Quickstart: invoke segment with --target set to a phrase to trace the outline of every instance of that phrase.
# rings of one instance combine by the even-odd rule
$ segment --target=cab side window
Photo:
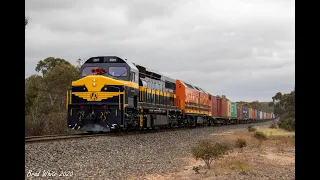
[[[139,83],[139,78],[138,74],[135,74],[134,79],[135,82],[138,83]]]
[[[133,82],[134,82],[134,78],[135,74],[134,72],[130,72],[130,81]]]

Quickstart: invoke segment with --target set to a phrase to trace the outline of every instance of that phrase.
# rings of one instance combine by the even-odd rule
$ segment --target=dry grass
[[[214,164],[214,168],[213,169],[215,173],[215,174],[219,175],[224,174],[228,174],[233,172],[234,171],[239,173],[242,172],[249,172],[252,170],[250,166],[249,165],[249,159],[247,158],[248,157],[231,155],[226,157],[225,158],[218,161]]]
[[[281,152],[284,152],[287,147],[291,148],[295,147],[295,137],[294,139],[295,133],[293,132],[291,132],[280,129],[262,128],[257,129],[267,135],[269,140],[265,142],[265,146],[273,147],[278,149],[280,153]]]
[[[258,131],[262,132],[267,135],[268,139],[268,140],[264,141],[262,145],[262,146],[271,147],[280,147],[280,149],[282,145],[285,145],[290,147],[294,147],[295,145],[295,139],[294,137],[295,133],[293,132],[289,132],[281,129],[261,128],[257,128]],[[249,148],[245,147],[245,149],[259,148],[260,148],[260,144],[258,140],[253,137],[253,132],[244,131],[240,131],[238,132],[228,133],[228,135],[227,136],[223,136],[224,141],[231,143],[233,143],[238,139],[240,138],[246,140]],[[225,134],[220,134],[223,135]]]
[[[170,174],[157,174],[147,175],[145,179],[183,179],[187,180],[208,179],[241,179],[244,177],[251,179],[258,179],[268,176],[272,179],[276,178],[280,174],[275,174],[275,171],[284,171],[284,173],[292,173],[292,171],[287,171],[294,169],[294,165],[295,159],[293,150],[295,145],[294,133],[285,131],[280,129],[262,128],[257,128],[257,130],[264,133],[268,136],[267,140],[263,141],[262,146],[254,136],[254,132],[242,131],[232,132],[217,134],[211,134],[213,138],[219,138],[221,141],[235,145],[236,140],[241,138],[247,142],[247,146],[242,148],[237,148],[231,153],[213,162],[211,170],[204,169],[205,165],[203,161],[197,161],[193,158],[187,158],[188,166],[184,167],[184,170]],[[196,166],[201,168],[198,175],[193,169]]]
[[[291,132],[280,129],[266,128],[258,128],[258,131],[265,133],[266,135],[271,137],[278,136],[288,136],[293,137],[295,134],[295,132]]]

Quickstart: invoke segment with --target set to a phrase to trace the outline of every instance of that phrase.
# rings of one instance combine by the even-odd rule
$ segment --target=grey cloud
[[[26,12],[31,12],[41,13],[56,10],[70,9],[74,7],[77,4],[76,1],[68,0],[58,0],[52,1],[34,0],[28,0],[26,3],[25,8],[26,6]]]
[[[77,59],[100,55],[117,55],[169,75],[174,78],[179,78],[204,88],[214,94],[225,94],[233,100],[266,100],[271,98],[276,91],[290,91],[294,85],[294,58],[295,52],[294,38],[295,34],[294,25],[294,1],[270,1],[248,0],[242,1],[232,0],[220,1],[192,0],[184,1],[180,0],[174,1],[167,0],[150,2],[146,0],[133,1],[115,0],[87,2],[82,0],[76,1],[45,1],[26,1],[26,16],[30,16],[31,20],[26,30],[26,75],[31,75],[37,62],[49,56],[54,56],[64,58],[75,64]]]
[[[134,0],[136,1],[132,1],[128,4],[128,16],[129,20],[134,21],[132,22],[138,23],[143,20],[151,18],[164,17],[170,17],[176,7],[181,1],[164,0],[158,1],[160,0],[155,1],[145,0]]]

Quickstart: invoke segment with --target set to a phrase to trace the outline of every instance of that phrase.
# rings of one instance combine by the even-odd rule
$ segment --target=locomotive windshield
[[[127,76],[128,75],[127,71],[128,71],[126,67],[109,67],[108,69],[108,73],[113,76],[119,77],[123,76]]]
[[[126,67],[112,66],[107,68],[107,69],[102,67],[94,66],[87,66],[82,69],[82,74],[81,72],[82,77],[88,76],[89,75],[96,74],[96,71],[97,69],[105,71],[101,74],[104,75],[116,77],[127,77],[128,75],[128,71]]]
[[[83,68],[81,75],[84,77],[85,76],[92,75],[93,74],[92,71],[99,68],[100,67],[94,66],[90,67],[92,66]]]

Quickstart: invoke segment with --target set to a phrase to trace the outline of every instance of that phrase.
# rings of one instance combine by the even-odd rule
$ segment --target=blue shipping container
[[[249,115],[249,108],[245,106],[243,106],[242,110],[243,108],[243,119],[248,119],[249,118],[248,113]]]
[[[257,110],[257,119],[260,120],[261,119],[260,116],[260,112],[261,111]]]

